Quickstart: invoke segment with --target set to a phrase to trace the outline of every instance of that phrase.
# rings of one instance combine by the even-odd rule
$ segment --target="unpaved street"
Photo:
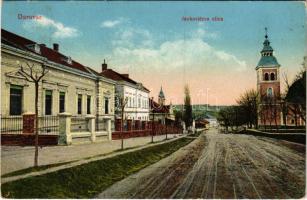
[[[100,194],[97,198],[299,198],[304,196],[305,186],[305,145],[296,144],[284,141],[258,137],[248,135],[218,134],[217,130],[213,129],[204,134],[185,147],[157,163],[115,184]]]

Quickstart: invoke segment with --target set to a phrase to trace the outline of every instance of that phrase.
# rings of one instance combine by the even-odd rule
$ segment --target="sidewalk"
[[[112,152],[121,148],[121,140],[115,140],[111,141],[108,141],[97,143],[67,146],[56,146],[39,148],[39,165],[46,165],[65,162],[82,160],[83,159]],[[34,158],[34,147],[3,146],[1,148],[1,175],[9,173],[15,171],[31,167],[33,166]],[[124,148],[129,148],[143,146],[151,142],[151,135],[146,137],[130,138],[124,140]],[[161,141],[165,140],[165,135],[154,136],[154,142]],[[168,134],[169,139],[180,136],[178,134]]]

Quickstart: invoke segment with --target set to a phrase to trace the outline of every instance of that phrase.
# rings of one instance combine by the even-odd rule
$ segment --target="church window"
[[[271,73],[270,78],[271,80],[275,80],[275,74],[273,73]]]
[[[269,74],[267,73],[265,73],[264,78],[264,80],[268,81],[269,79]]]
[[[267,95],[268,97],[272,97],[273,95],[273,89],[272,88],[268,88],[267,91]]]

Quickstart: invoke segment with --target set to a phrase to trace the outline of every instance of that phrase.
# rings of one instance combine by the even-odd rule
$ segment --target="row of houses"
[[[1,107],[1,117],[14,116],[20,116],[26,113],[35,113],[35,85],[20,74],[21,67],[33,74],[38,73],[42,68],[46,68],[49,72],[40,80],[38,95],[38,110],[39,116],[55,116],[61,113],[68,113],[74,116],[80,116],[93,115],[103,119],[107,119],[112,121],[112,130],[114,130],[114,120],[121,117],[120,99],[124,99],[127,101],[124,110],[124,115],[125,119],[145,121],[153,120],[156,114],[156,119],[165,123],[165,117],[172,118],[171,107],[166,105],[154,109],[152,105],[156,103],[150,96],[150,91],[141,83],[131,79],[128,74],[122,74],[109,68],[105,60],[101,66],[101,70],[97,71],[90,67],[82,64],[73,59],[69,56],[61,53],[61,49],[59,44],[53,44],[53,47],[48,47],[44,44],[39,43],[15,34],[1,28],[1,94],[2,98]]]

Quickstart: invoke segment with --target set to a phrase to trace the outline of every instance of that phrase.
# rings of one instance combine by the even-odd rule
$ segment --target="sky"
[[[45,43],[48,47],[57,42],[60,46],[60,52],[89,67],[101,72],[101,64],[105,58],[109,68],[122,73],[128,73],[131,78],[141,83],[151,91],[150,95],[157,99],[161,85],[165,94],[167,103],[179,104],[183,103],[184,95],[183,91],[184,85],[188,84],[190,89],[193,104],[231,105],[235,104],[240,95],[249,89],[256,89],[256,75],[255,68],[259,60],[265,33],[264,28],[268,27],[268,35],[276,57],[281,66],[281,74],[286,73],[290,81],[302,67],[303,58],[306,53],[306,10],[303,2],[184,2],[161,2],[157,1],[147,2],[138,1],[130,2],[115,1],[95,2],[74,2],[70,1],[60,2],[2,2],[1,26],[5,29],[40,43]],[[196,17],[209,18],[209,21],[184,21],[182,17]],[[30,16],[41,16],[41,19],[19,19],[17,15]],[[224,21],[213,21],[213,17],[222,18]],[[281,85],[283,91],[284,85],[282,80]]]

